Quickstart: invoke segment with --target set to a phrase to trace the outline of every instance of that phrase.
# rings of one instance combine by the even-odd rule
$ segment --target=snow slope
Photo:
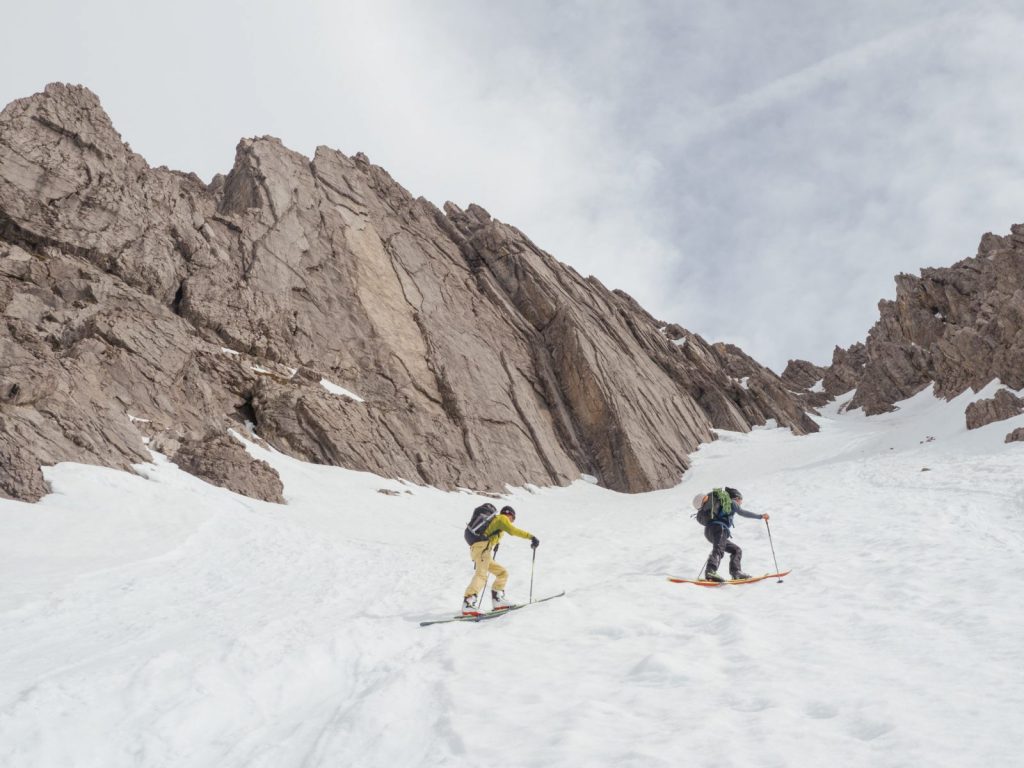
[[[1001,441],[1024,417],[965,432],[965,402],[992,394],[996,385],[946,405],[924,392],[884,417],[826,411],[820,434],[796,438],[777,428],[728,434],[696,453],[694,468],[675,489],[636,496],[617,494],[582,481],[566,489],[519,489],[508,493],[520,525],[540,537],[533,590],[538,597],[566,588],[568,596],[481,624],[417,625],[455,611],[472,570],[460,532],[479,496],[438,491],[335,468],[308,465],[249,445],[282,474],[288,506],[261,503],[207,485],[157,456],[136,475],[74,464],[46,470],[54,492],[36,506],[0,500],[0,766],[264,766],[715,766],[1000,766],[1020,764],[1024,694],[1023,446]],[[748,509],[768,512],[779,566],[795,570],[784,582],[709,589],[667,583],[665,574],[695,576],[709,550],[687,504],[696,492],[725,483],[742,489]],[[774,568],[764,524],[742,519],[735,532],[751,574]],[[511,570],[510,597],[528,597],[531,551],[526,541],[505,537],[499,557]]]

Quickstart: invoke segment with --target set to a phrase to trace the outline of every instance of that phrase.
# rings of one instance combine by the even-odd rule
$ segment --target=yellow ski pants
[[[475,567],[474,575],[463,596],[479,595],[486,584],[488,573],[492,574],[496,577],[492,586],[492,590],[503,591],[508,579],[508,571],[493,560],[493,548],[490,541],[484,541],[470,545],[470,555]]]

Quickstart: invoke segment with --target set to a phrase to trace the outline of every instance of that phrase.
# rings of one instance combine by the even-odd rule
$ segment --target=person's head
[[[740,491],[734,488],[726,487],[725,490],[729,495],[731,500],[737,503],[742,503],[743,497]]]
[[[510,506],[504,506],[500,511],[500,515],[505,515],[510,518],[511,521],[515,521],[516,513],[514,509]]]

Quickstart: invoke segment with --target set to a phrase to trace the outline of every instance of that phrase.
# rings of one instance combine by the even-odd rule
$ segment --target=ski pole
[[[702,566],[695,578],[695,580],[700,580],[701,575],[705,570],[708,563],[710,559],[710,554]]]
[[[770,526],[767,519],[765,519],[766,528],[768,533],[770,543],[773,555],[773,560],[775,564],[777,574],[780,573],[776,558],[770,530]],[[777,583],[782,583],[783,579],[780,577]]]
[[[531,560],[529,564],[529,601],[534,603],[534,568],[537,567],[537,547],[534,547],[534,559]]]

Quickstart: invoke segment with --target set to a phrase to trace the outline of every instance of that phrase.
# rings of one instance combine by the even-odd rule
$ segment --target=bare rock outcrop
[[[880,317],[865,341],[846,350],[837,349],[825,380],[825,388],[832,396],[856,387],[851,407],[863,407],[868,415],[892,410],[895,403],[934,383],[935,395],[949,399],[970,388],[976,392],[996,378],[1012,389],[1024,388],[1024,225],[1014,225],[1009,236],[984,235],[976,255],[946,268],[923,269],[919,277],[905,274],[898,275],[896,300],[879,302]]]
[[[858,383],[863,376],[865,367],[867,363],[867,352],[864,343],[856,343],[845,349],[838,346],[833,350],[833,357],[831,365],[826,369],[823,381],[824,390],[832,397],[836,397],[856,389]]]
[[[967,406],[965,413],[967,429],[974,429],[1019,415],[1024,412],[1024,401],[1006,389],[1001,389],[991,398],[977,401]]]
[[[788,427],[794,434],[806,434],[818,431],[818,426],[808,415],[800,401],[795,399],[783,380],[771,371],[759,364],[733,344],[718,343],[713,346],[721,366],[731,378],[734,385],[745,392],[744,397],[733,398],[743,415],[743,420],[755,424],[763,424],[768,419],[775,419],[779,426]]]
[[[733,345],[722,343],[709,343],[698,335],[674,325],[667,325],[661,332],[671,340],[675,355],[663,363],[675,379],[681,383],[706,413],[716,429],[747,431],[750,425],[765,425],[769,419],[799,435],[817,432],[818,426],[805,413],[798,396],[788,390],[777,375],[755,361]]]
[[[783,383],[795,389],[809,390],[824,379],[826,369],[804,360],[789,360],[786,367],[781,376]]]
[[[186,438],[172,458],[182,469],[217,486],[226,488],[242,495],[278,503],[284,503],[282,482],[276,471],[264,461],[252,458],[240,443],[224,432],[212,432],[200,438]]]
[[[824,387],[824,378],[829,370],[805,360],[789,360],[781,377],[782,381],[789,391],[798,395],[806,408],[812,409],[821,407],[831,401],[834,396],[829,394]]]
[[[67,459],[124,468],[149,459],[148,445],[181,459],[182,466],[209,480],[260,498],[280,498],[272,478],[223,437],[226,419],[245,421],[274,447],[303,460],[346,466],[446,488],[501,490],[507,484],[565,484],[588,472],[609,488],[639,492],[678,483],[691,451],[721,428],[744,431],[772,419],[800,434],[817,428],[782,380],[734,347],[713,344],[654,319],[629,297],[579,275],[477,206],[439,208],[413,196],[366,158],[319,147],[310,160],[269,137],[241,140],[232,170],[206,186],[197,176],[148,166],[120,138],[94,95],[85,88],[57,84],[5,108],[0,120],[0,494],[34,500],[46,491],[39,467]]]
[[[1005,443],[1018,442],[1024,442],[1024,427],[1019,427],[1007,434],[1004,441]]]

